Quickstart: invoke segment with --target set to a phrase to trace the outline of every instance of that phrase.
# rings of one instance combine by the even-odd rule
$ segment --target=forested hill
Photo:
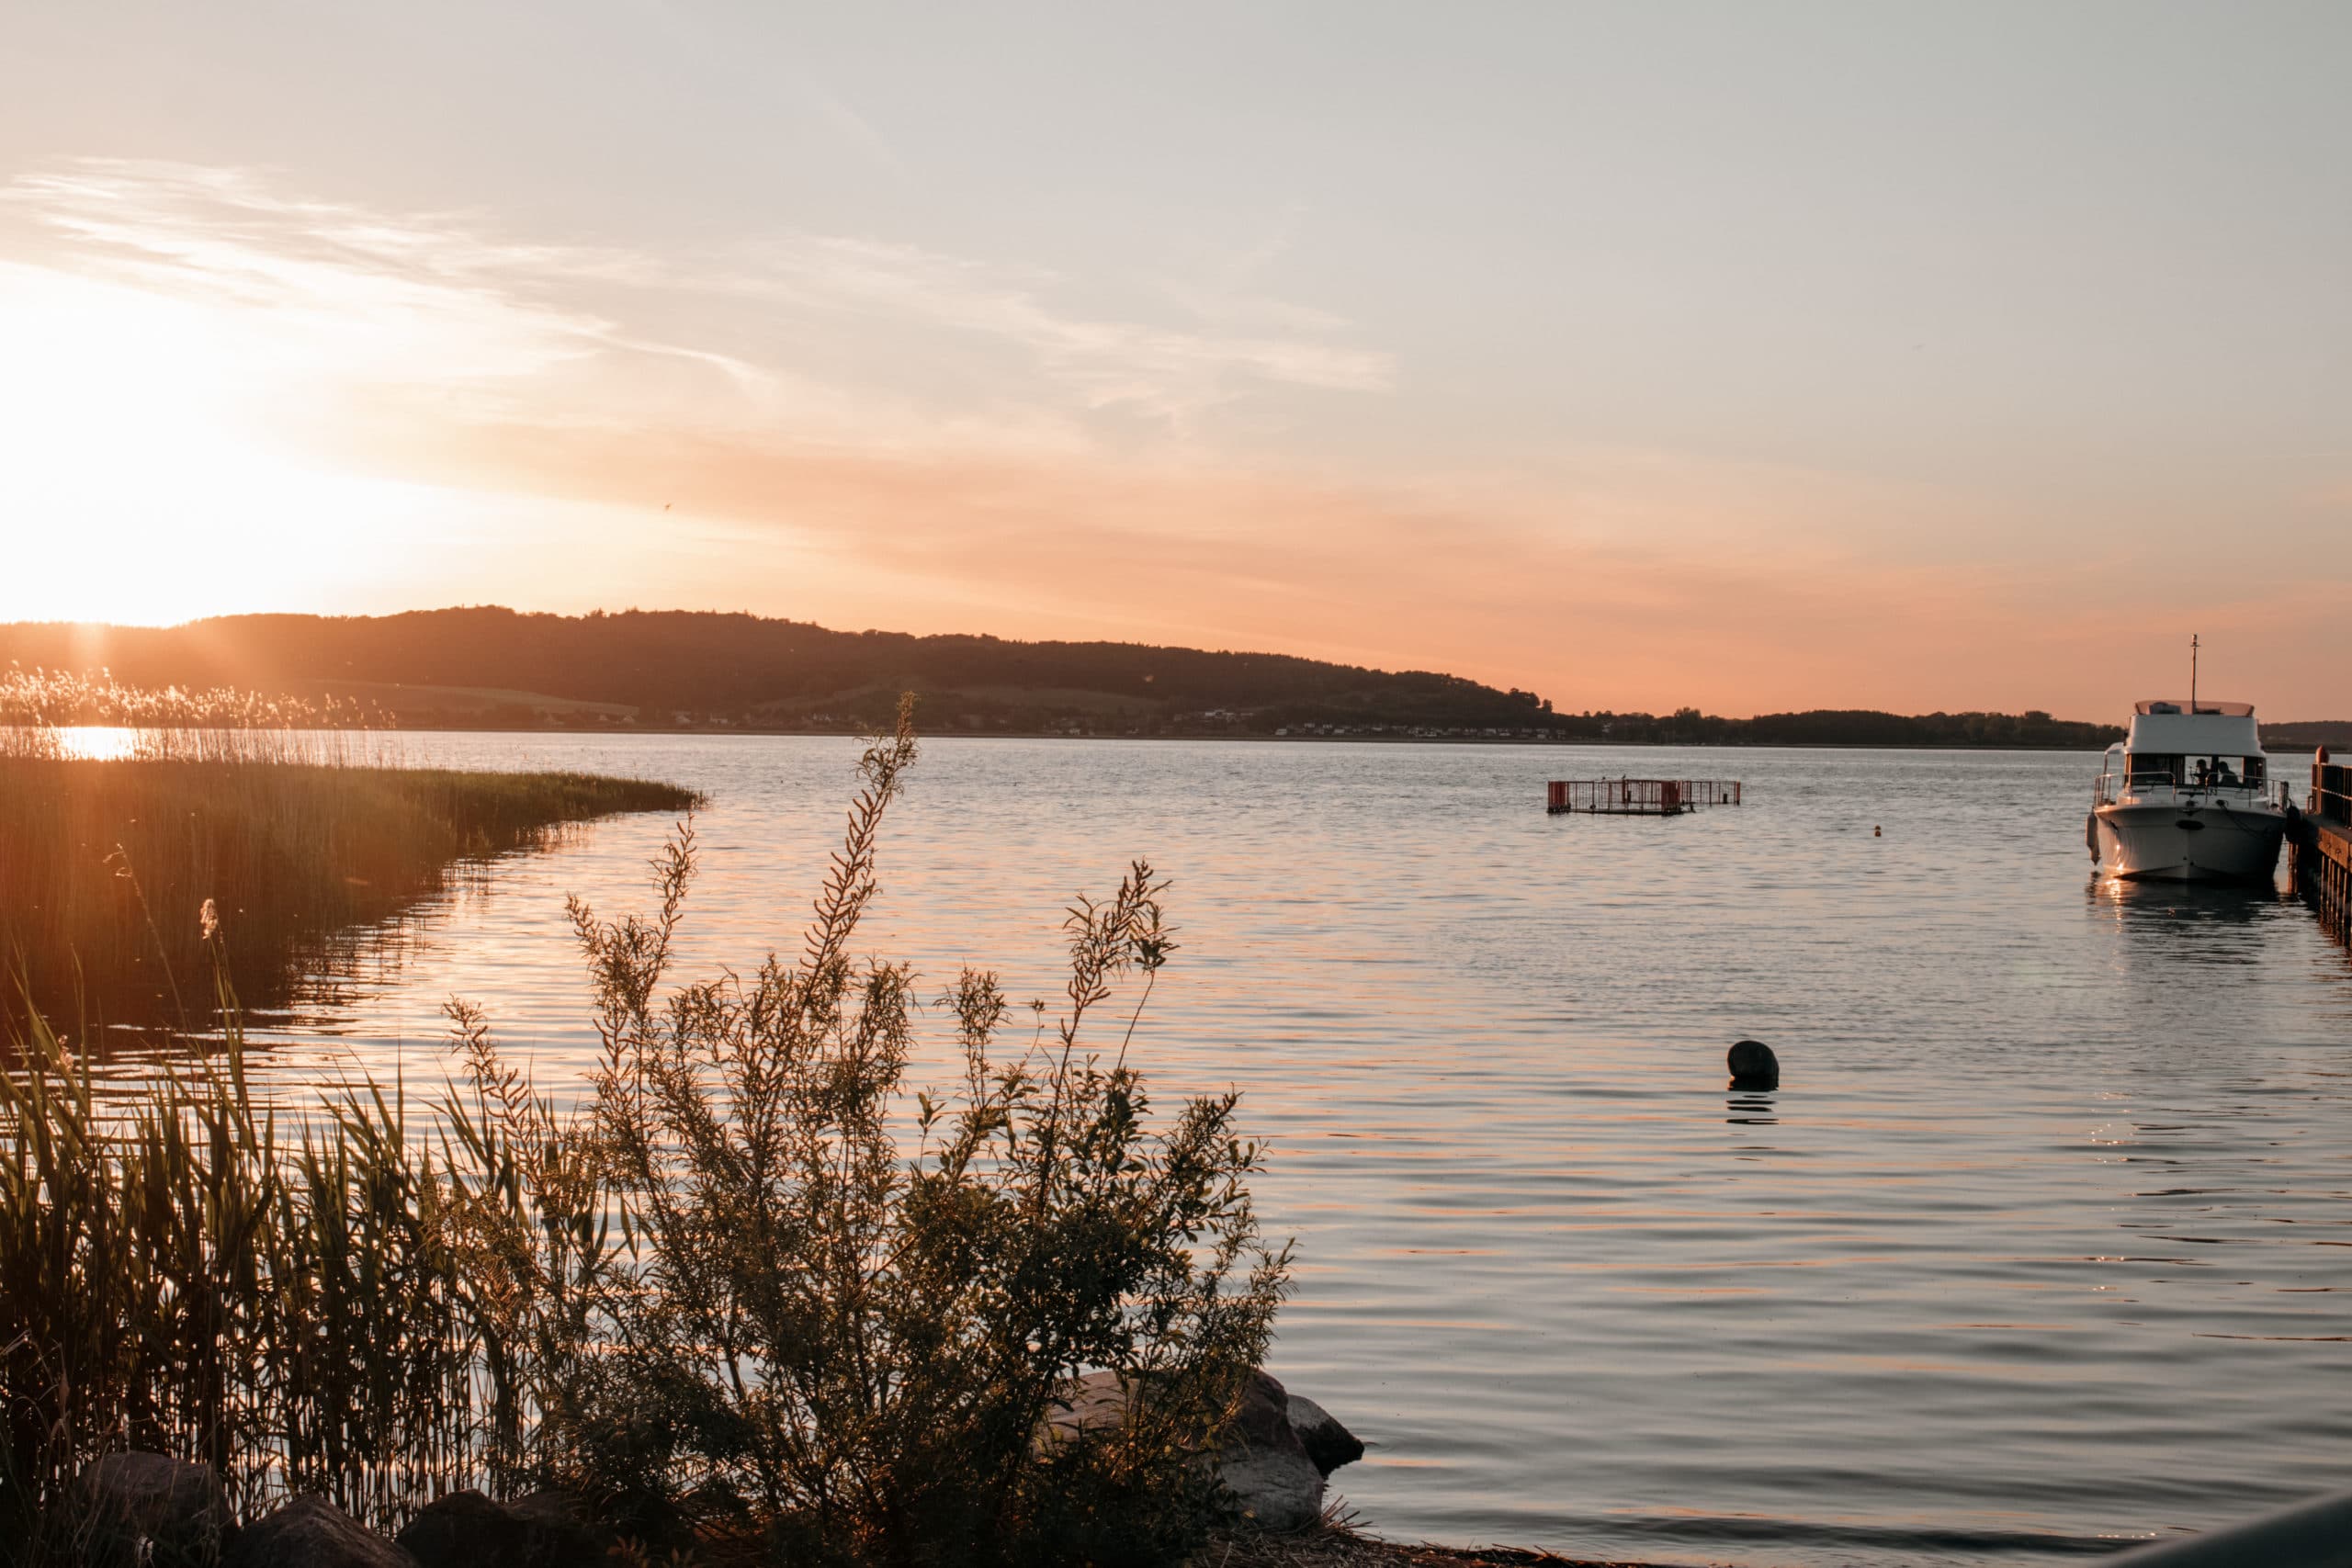
[[[902,689],[922,693],[927,729],[1072,733],[1512,737],[1623,742],[2098,747],[2120,732],[2039,715],[1932,715],[1924,717],[1838,711],[1724,720],[1685,709],[1672,715],[1555,712],[1549,699],[1431,671],[1389,672],[1281,654],[1213,651],[1113,642],[1020,642],[982,636],[836,631],[805,623],[707,612],[629,612],[571,617],[479,606],[360,618],[284,615],[220,617],[168,628],[0,624],[0,663],[81,671],[107,667],[119,680],[147,685],[236,685],[270,691],[354,695],[390,711],[403,727],[720,728],[849,729],[878,722]]]
[[[502,704],[559,716],[599,714],[664,725],[717,721],[820,728],[883,718],[902,689],[925,694],[928,727],[1035,728],[1044,716],[1125,718],[1126,727],[1221,713],[1272,727],[1321,720],[1437,726],[1525,726],[1542,717],[1541,698],[1430,671],[1392,673],[1278,654],[1223,652],[1110,642],[1021,642],[979,636],[837,631],[809,624],[733,614],[634,611],[571,617],[485,607],[416,612],[380,617],[259,615],[212,618],[166,629],[0,626],[0,662],[76,668],[104,663],[124,682],[349,691],[412,716]]]
[[[2260,725],[2261,737],[2267,749],[2306,750],[2318,746],[2325,746],[2335,750],[2352,748],[2352,720],[2264,722]]]

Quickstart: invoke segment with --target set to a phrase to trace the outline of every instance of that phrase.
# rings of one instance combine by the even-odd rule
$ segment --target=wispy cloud
[[[300,371],[344,384],[428,378],[443,388],[542,376],[611,349],[684,353],[677,345],[636,344],[619,321],[563,296],[567,280],[641,276],[642,261],[625,253],[522,243],[495,238],[454,214],[382,214],[356,207],[288,196],[252,171],[106,160],[25,175],[0,191],[0,206],[31,232],[28,261],[79,275],[100,277],[234,314],[261,328],[253,344],[295,354]]]
[[[1450,669],[1589,703],[1744,708],[1822,702],[2059,706],[2122,681],[2161,592],[2138,595],[2129,617],[2083,612],[2141,566],[2092,560],[2070,571],[1859,554],[1829,543],[1883,535],[1965,542],[1984,513],[1965,497],[1677,453],[1535,452],[1444,475],[1430,454],[1381,470],[1255,457],[1253,419],[1278,425],[1305,400],[1379,398],[1398,387],[1399,367],[1342,319],[1265,289],[1287,228],[1150,278],[1104,280],[868,237],[775,232],[688,252],[526,239],[481,212],[393,212],[311,197],[256,171],[88,162],[30,173],[0,191],[0,415],[40,449],[0,471],[0,504],[143,541],[157,615],[219,609],[263,555],[284,565],[287,604],[381,609],[381,583],[447,582],[404,593],[573,607],[640,595],[874,625],[1155,638]],[[2319,572],[2285,615],[2301,636],[2343,603],[2344,583]],[[253,548],[225,554],[186,525],[191,495]],[[444,538],[479,540],[423,566],[408,542],[428,512]],[[186,581],[212,557],[233,563],[202,598]],[[2248,610],[2247,646],[2288,636]],[[158,553],[179,537],[202,538],[202,556]]]
[[[754,237],[713,252],[674,254],[513,240],[478,213],[386,213],[288,193],[259,172],[160,163],[88,162],[20,176],[0,197],[40,239],[44,261],[271,317],[312,336],[346,378],[482,382],[564,377],[567,386],[517,389],[548,417],[789,424],[796,439],[903,446],[924,426],[949,442],[992,431],[1033,438],[1039,426],[1114,410],[1172,436],[1190,436],[1204,412],[1272,387],[1374,393],[1394,383],[1388,356],[1347,342],[1344,323],[1305,311],[1281,326],[1240,333],[1208,323],[1129,319],[1054,304],[1055,274],[859,237],[795,233]],[[582,381],[596,360],[666,359],[717,378],[711,389],[747,400],[685,409],[691,387]],[[955,378],[929,372],[977,345],[1006,361],[999,376]],[[859,333],[889,339],[892,371],[838,344]],[[711,301],[734,301],[735,315],[712,321]],[[985,386],[959,402],[941,390]]]
[[[987,266],[909,245],[820,236],[800,236],[760,244],[754,270],[741,278],[747,291],[819,310],[857,311],[1002,340],[1026,351],[1045,372],[1092,407],[1131,404],[1175,422],[1258,383],[1360,392],[1386,391],[1396,373],[1389,355],[1335,341],[1345,325],[1323,313],[1298,312],[1283,332],[1235,333],[1216,328],[1188,330],[1073,312],[1048,305],[1044,294],[1061,280],[1052,275]]]

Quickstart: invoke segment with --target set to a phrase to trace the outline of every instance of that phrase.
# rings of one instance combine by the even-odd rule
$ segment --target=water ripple
[[[1996,754],[1006,742],[934,740],[890,834],[868,942],[943,980],[967,961],[1001,966],[1015,996],[1055,995],[1058,910],[1143,852],[1171,875],[1183,946],[1136,1048],[1165,1089],[1238,1086],[1276,1152],[1261,1206],[1302,1253],[1275,1365],[1374,1445],[1340,1484],[1373,1528],[1402,1537],[1531,1543],[1581,1554],[1799,1563],[2057,1560],[2231,1518],[2337,1484],[2352,1459],[2352,1363],[2341,1300],[2352,1278],[2352,967],[2300,908],[2259,894],[2098,886],[2078,847],[2090,758]],[[437,1082],[439,1002],[453,992],[484,999],[503,1037],[559,1082],[593,1054],[560,900],[576,890],[608,910],[636,907],[663,823],[625,818],[452,893],[276,1031],[266,1072],[285,1086],[347,1062]],[[711,792],[691,958],[707,964],[791,942],[838,825],[854,748],[822,739],[443,737],[423,743],[453,761],[652,773]],[[1545,817],[1541,782],[1568,773],[1742,774],[1750,805],[1668,823]],[[1772,1042],[1786,1066],[1779,1091],[1725,1092],[1722,1052],[1743,1034]]]

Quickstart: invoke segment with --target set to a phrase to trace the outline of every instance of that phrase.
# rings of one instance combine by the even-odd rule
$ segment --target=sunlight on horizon
[[[109,726],[70,726],[58,728],[51,732],[61,754],[67,759],[88,761],[121,761],[134,756],[143,731],[136,728]]]
[[[0,489],[15,570],[0,579],[0,619],[162,624],[252,611],[371,614],[482,602],[558,613],[635,607],[745,611],[833,626],[1274,651],[1540,689],[1569,708],[2041,708],[2096,718],[2128,702],[2193,621],[2236,660],[2272,710],[2315,717],[2333,695],[2304,652],[2342,611],[2327,545],[2289,592],[2163,568],[2155,546],[2201,527],[2205,503],[2170,493],[2130,514],[2146,558],[2108,558],[2126,491],[2006,494],[1982,476],[1891,472],[1860,452],[1831,461],[1692,438],[1610,445],[1566,413],[1540,445],[1464,437],[1459,419],[1494,393],[1436,385],[1433,361],[1395,349],[1343,314],[1257,292],[1246,280],[1107,303],[1079,278],[902,243],[793,230],[680,250],[539,241],[479,215],[376,209],[250,168],[91,159],[46,164],[0,186],[0,420],[13,438]],[[2341,501],[2270,495],[2273,528],[2313,530]]]
[[[175,621],[237,606],[328,596],[361,577],[382,549],[365,524],[397,522],[401,509],[371,481],[314,468],[267,434],[260,414],[268,399],[300,394],[308,367],[287,364],[276,342],[233,306],[207,305],[109,282],[8,266],[0,273],[0,424],[11,432],[11,460],[0,469],[0,510],[42,522],[11,542],[22,570],[0,593],[0,615],[53,620]]]

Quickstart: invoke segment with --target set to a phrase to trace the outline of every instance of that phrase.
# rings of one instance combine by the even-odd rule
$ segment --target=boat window
[[[2264,759],[2259,757],[2234,757],[2215,755],[2186,758],[2187,768],[2181,777],[2191,785],[2230,788],[2257,786],[2264,781]]]
[[[2181,777],[2182,759],[2178,754],[2135,754],[2126,757],[2126,772],[2133,782],[2171,783]]]

